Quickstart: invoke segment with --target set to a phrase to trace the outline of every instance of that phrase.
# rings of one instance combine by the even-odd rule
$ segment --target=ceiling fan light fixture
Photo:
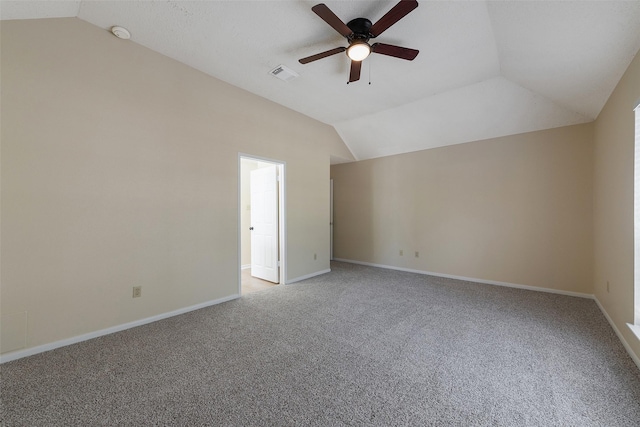
[[[347,54],[350,59],[354,61],[361,61],[368,57],[371,52],[371,48],[368,43],[364,42],[353,42],[347,50]]]
[[[362,61],[372,53],[389,56],[406,60],[414,60],[419,50],[406,48],[399,46],[380,43],[369,44],[370,39],[377,37],[417,7],[419,3],[415,0],[398,0],[400,1],[374,24],[367,18],[356,18],[351,20],[346,24],[322,2],[312,7],[312,11],[336,31],[348,40],[349,47],[342,46],[300,59],[298,63],[305,64],[331,56],[345,51],[351,62],[348,83],[354,82],[360,79]]]

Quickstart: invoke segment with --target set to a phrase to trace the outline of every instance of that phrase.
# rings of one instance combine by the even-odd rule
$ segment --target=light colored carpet
[[[331,273],[288,286],[278,286],[223,304],[2,365],[0,424],[8,426],[97,425],[214,425],[218,426],[296,425],[338,426],[345,425],[521,426],[640,426],[640,373],[592,300],[471,283],[334,262]]]

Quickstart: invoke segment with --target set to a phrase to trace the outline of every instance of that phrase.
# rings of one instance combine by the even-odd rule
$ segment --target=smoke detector
[[[273,76],[284,81],[289,81],[294,79],[299,76],[296,72],[283,65],[280,65],[275,68],[269,72]]]
[[[111,32],[118,38],[128,40],[131,36],[129,31],[125,28],[118,26],[114,26],[111,28]]]

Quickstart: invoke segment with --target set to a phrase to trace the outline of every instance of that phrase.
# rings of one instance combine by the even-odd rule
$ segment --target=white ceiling
[[[419,1],[419,7],[374,40],[421,50],[413,62],[374,54],[363,62],[361,81],[348,85],[349,60],[343,53],[305,65],[298,64],[298,59],[339,46],[347,46],[346,40],[310,10],[318,1],[192,1],[174,0],[152,1],[100,1],[86,0],[0,1],[1,19],[25,19],[74,16],[108,30],[113,24],[128,28],[133,41],[227,82],[334,126],[358,160],[592,121],[596,116],[640,47],[640,1],[601,0],[597,1]],[[360,16],[375,22],[398,1],[325,1],[328,7],[345,22]],[[300,74],[297,79],[283,83],[268,72],[282,63]]]

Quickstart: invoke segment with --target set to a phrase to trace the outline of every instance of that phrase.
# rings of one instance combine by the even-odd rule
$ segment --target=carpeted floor
[[[259,426],[313,425],[318,426],[364,425],[509,426],[640,426],[640,373],[592,300],[485,285],[334,262],[331,273],[288,286],[278,286],[226,303],[2,365],[0,424],[4,426],[174,425]]]

